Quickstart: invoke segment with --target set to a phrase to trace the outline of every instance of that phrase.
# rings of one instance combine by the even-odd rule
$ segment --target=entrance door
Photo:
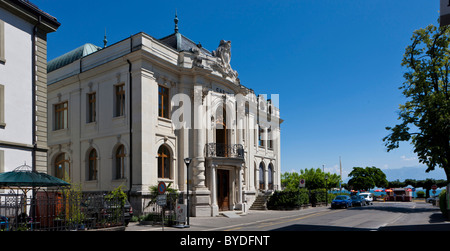
[[[217,173],[217,178],[218,182],[217,183],[217,194],[219,211],[225,211],[229,210],[229,171],[227,170],[223,170],[219,169]]]

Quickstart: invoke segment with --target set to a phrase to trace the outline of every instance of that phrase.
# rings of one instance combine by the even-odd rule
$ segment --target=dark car
[[[352,206],[356,206],[356,205],[360,206],[364,206],[366,205],[366,201],[365,201],[364,197],[356,195],[352,195],[354,196],[351,196],[352,202]]]
[[[9,222],[7,217],[2,215],[0,215],[0,231],[7,230],[8,230],[9,226]]]
[[[133,210],[128,200],[127,199],[122,207],[120,201],[111,200],[107,200],[102,196],[95,195],[87,198],[88,199],[81,204],[84,209],[84,213],[90,218],[97,219],[95,220],[99,222],[106,221],[110,221],[114,222],[123,220],[126,227],[133,216]]]
[[[117,202],[104,201],[104,208],[102,212],[104,218],[115,218],[115,220],[120,219],[123,215],[123,219],[126,227],[129,223],[133,215],[133,210],[128,200],[127,199],[123,207],[119,205],[121,204]]]
[[[331,204],[331,208],[347,208],[352,206],[352,199],[349,197],[351,196],[343,195],[339,195],[334,198],[336,199],[333,199]]]

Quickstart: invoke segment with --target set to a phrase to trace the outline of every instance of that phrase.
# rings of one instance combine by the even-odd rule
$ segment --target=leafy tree
[[[366,167],[368,173],[370,177],[372,177],[373,180],[376,187],[386,187],[388,184],[387,178],[383,171],[380,169],[373,166],[371,167]]]
[[[281,174],[281,184],[284,189],[290,191],[297,190],[299,186],[300,177],[299,173],[295,172],[289,173],[291,172],[285,172]]]
[[[402,63],[408,70],[404,75],[405,81],[400,88],[407,99],[406,104],[400,105],[399,118],[401,123],[393,127],[385,127],[391,133],[383,139],[388,152],[399,147],[399,142],[410,141],[421,163],[427,165],[426,173],[438,167],[444,168],[448,180],[450,176],[450,100],[449,96],[450,52],[450,27],[446,26],[437,28],[433,24],[418,30],[412,34],[412,44],[406,48]]]
[[[324,173],[320,168],[314,169],[315,168],[300,170],[300,174],[296,172],[289,173],[289,172],[282,173],[281,178],[281,183],[284,190],[293,191],[298,190],[300,179],[304,179],[306,184],[305,183],[305,188],[312,190],[321,188],[325,188],[325,184],[326,182],[326,188],[329,189],[339,186],[340,175],[328,173]],[[325,175],[327,175],[327,181],[325,182]]]
[[[374,167],[368,167],[364,168],[360,167],[353,167],[352,171],[348,176],[352,178],[348,182],[348,186],[356,190],[369,190],[375,187],[387,187],[388,183],[386,176],[381,169]]]
[[[388,186],[388,187],[393,188],[401,188],[407,186],[405,182],[401,182],[401,181],[397,179],[398,180],[393,181],[389,181]]]
[[[313,189],[324,188],[325,186],[325,181],[323,173],[321,169],[319,168],[315,169],[313,168],[309,169],[308,168],[300,170],[300,177],[305,180],[305,187],[308,189]]]

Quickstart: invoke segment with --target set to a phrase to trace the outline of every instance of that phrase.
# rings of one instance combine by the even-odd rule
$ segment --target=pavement
[[[137,222],[130,222],[125,231],[212,231],[233,230],[233,228],[239,229],[239,226],[245,225],[251,223],[261,223],[267,221],[272,221],[278,219],[288,218],[288,217],[305,215],[318,212],[329,210],[329,207],[321,206],[317,207],[311,207],[299,210],[280,211],[276,210],[249,210],[248,212],[240,214],[230,214],[226,216],[222,214],[214,217],[190,217],[189,228],[164,227],[164,230],[161,225],[143,225]]]
[[[320,206],[316,207],[310,207],[299,210],[282,211],[274,210],[250,210],[246,213],[238,214],[234,212],[225,212],[218,216],[212,217],[190,217],[189,228],[162,227],[161,225],[143,225],[138,222],[130,222],[125,231],[180,231],[184,232],[189,231],[230,231],[244,229],[243,226],[250,224],[272,222],[295,216],[300,217],[303,215],[308,215],[330,210],[328,206]],[[412,227],[426,231],[450,231],[450,226],[449,222],[443,220],[438,207],[431,206],[431,204],[422,202],[413,202],[413,204],[405,204],[396,210],[408,212],[415,209],[414,217],[404,214],[397,219],[379,230],[384,231],[408,231]],[[386,206],[391,202],[375,202],[374,206],[379,203]],[[430,220],[430,214],[434,215]]]

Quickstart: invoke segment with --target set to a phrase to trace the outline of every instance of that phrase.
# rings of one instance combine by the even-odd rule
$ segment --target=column
[[[204,148],[206,144],[205,137],[205,125],[206,121],[205,116],[206,112],[203,105],[203,87],[199,84],[194,85],[194,105],[193,109],[194,113],[194,137],[189,139],[194,142],[193,174],[194,175],[193,196],[193,208],[192,212],[193,216],[212,216],[212,208],[210,202],[210,191],[205,185],[205,165]],[[196,78],[194,78],[194,83],[198,83]]]
[[[211,204],[212,212],[212,216],[218,215],[219,213],[219,209],[217,203],[217,185],[216,181],[217,179],[216,175],[217,165],[213,164],[211,166],[211,171],[210,180],[212,191],[211,189],[212,197],[211,195],[212,200]]]
[[[239,176],[238,179],[238,204],[242,204],[243,203],[242,198],[243,189],[242,185],[243,181],[242,182],[243,171],[243,167],[242,164],[239,168],[238,175]]]
[[[205,137],[205,126],[204,124],[205,120],[203,119],[205,114],[204,108],[202,102],[202,86],[197,84],[194,88],[194,142],[195,168],[196,172],[194,173],[195,177],[194,181],[196,188],[205,188],[205,167],[204,148],[206,144]]]

